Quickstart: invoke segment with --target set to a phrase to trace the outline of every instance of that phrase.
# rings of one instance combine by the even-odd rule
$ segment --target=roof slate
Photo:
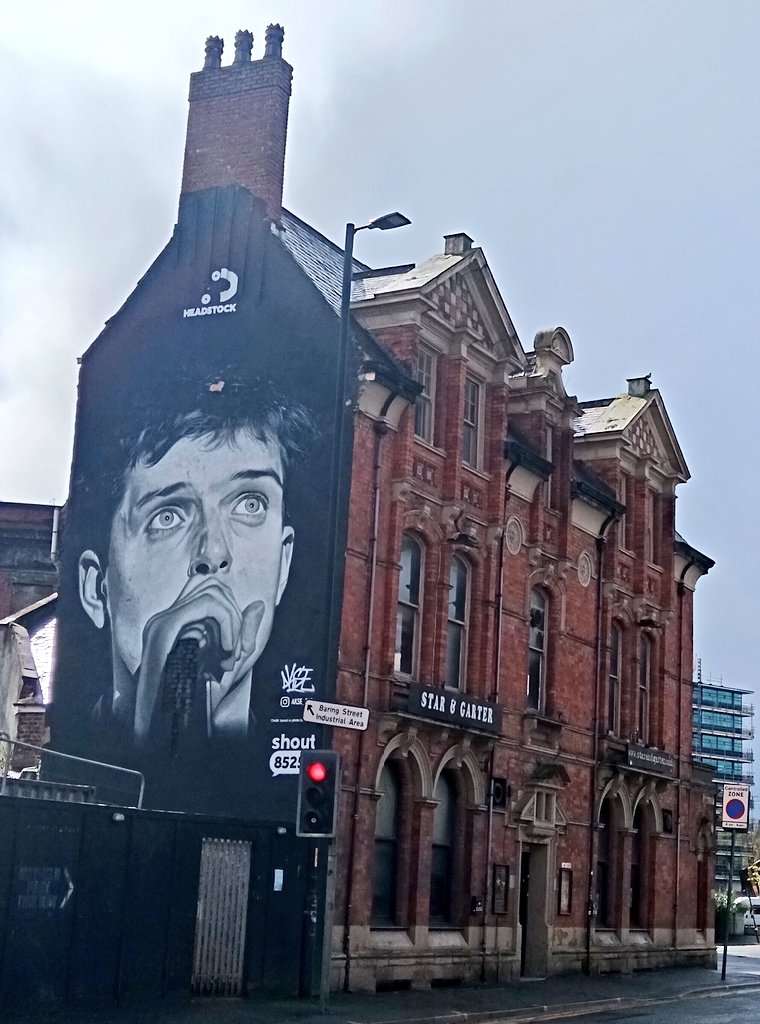
[[[576,435],[582,435],[617,432],[625,429],[647,404],[647,399],[623,394],[607,400],[581,403],[582,414],[576,422],[575,429]]]
[[[340,315],[340,297],[342,286],[343,262],[343,250],[315,229],[287,210],[282,210],[282,230],[278,235],[286,249],[305,273],[312,281],[336,314]],[[400,363],[371,333],[352,320],[351,333],[354,343],[367,354],[381,362],[394,376],[405,393],[413,394],[419,391],[407,368]],[[364,273],[372,270],[369,266],[353,259],[353,273]]]
[[[285,246],[299,265],[314,283],[335,312],[339,314],[343,264],[343,250],[312,227],[287,210],[282,210],[282,232],[280,236]],[[354,258],[353,263],[353,273],[367,272],[370,267]]]
[[[372,298],[380,294],[386,294],[422,288],[462,261],[464,255],[438,254],[403,273],[391,273],[386,276],[373,276],[355,282],[352,291],[352,297],[355,301]]]
[[[624,430],[638,415],[646,404],[647,398],[638,398],[630,394],[620,394],[615,398],[606,398],[601,401],[581,402],[582,415],[576,422],[576,434],[595,434],[614,433],[620,430]]]

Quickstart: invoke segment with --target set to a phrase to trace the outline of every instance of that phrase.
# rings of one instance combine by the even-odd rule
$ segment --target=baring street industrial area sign
[[[369,720],[369,708],[353,706],[315,700],[307,700],[304,705],[303,718],[306,722],[363,731],[367,729]]]

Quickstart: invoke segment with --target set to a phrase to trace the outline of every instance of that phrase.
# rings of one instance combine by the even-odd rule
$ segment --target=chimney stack
[[[444,236],[445,248],[444,253],[447,255],[463,255],[472,249],[473,239],[465,233],[461,232]]]
[[[645,398],[651,389],[651,373],[645,376],[631,378],[627,379],[628,389],[628,395],[634,397]]]
[[[292,69],[282,58],[283,29],[278,25],[271,25],[266,29],[264,57],[252,61],[253,34],[248,31],[238,31],[235,38],[235,56],[232,64],[222,67],[223,40],[215,35],[206,39],[204,69],[191,75],[188,120],[181,194],[212,188],[240,184],[265,202],[269,218],[277,224],[281,217],[284,164]]]

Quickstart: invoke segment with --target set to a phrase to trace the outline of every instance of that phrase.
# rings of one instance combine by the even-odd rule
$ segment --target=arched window
[[[446,676],[446,686],[463,690],[466,677],[467,633],[469,602],[469,570],[467,565],[459,556],[454,556],[451,563],[447,631]]]
[[[651,641],[643,632],[640,637],[639,656],[638,710],[637,715],[637,737],[640,743],[647,743],[649,739],[649,716],[651,685]]]
[[[396,924],[397,886],[397,870],[400,812],[400,784],[397,766],[391,761],[386,761],[381,772],[379,783],[380,796],[376,808],[374,849],[372,923],[377,926]]]
[[[418,672],[419,630],[421,587],[422,550],[420,545],[412,536],[405,535],[402,540],[401,553],[401,565],[398,590],[397,609],[396,642],[394,664],[395,671],[407,675],[417,676]]]
[[[546,595],[539,589],[532,589],[530,598],[528,666],[526,696],[527,706],[540,711],[544,709],[545,701],[546,653],[547,633],[546,629],[548,606]]]
[[[630,899],[630,927],[643,929],[648,927],[649,887],[649,867],[650,839],[652,831],[652,810],[646,803],[637,807],[634,817],[631,850]]]
[[[607,714],[607,729],[610,734],[618,736],[620,732],[620,706],[622,659],[622,645],[623,639],[621,626],[614,621],[611,626],[610,637]]]
[[[433,798],[437,803],[433,817],[433,828],[430,893],[430,924],[450,924],[452,917],[453,868],[453,854],[455,827],[456,799],[454,785],[446,773],[442,772],[435,787]]]

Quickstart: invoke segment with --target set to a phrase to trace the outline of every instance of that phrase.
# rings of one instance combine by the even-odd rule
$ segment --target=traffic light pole
[[[336,851],[335,840],[332,839],[326,851],[327,859],[327,875],[325,891],[325,900],[323,928],[322,957],[320,981],[320,1013],[326,1013],[330,986],[330,969],[335,896],[336,884]]]
[[[733,872],[734,868],[735,845],[736,831],[732,829],[731,836],[731,844],[727,890],[726,919],[722,963],[721,980],[725,981],[726,976],[727,956],[728,935],[731,923],[732,893]]]

